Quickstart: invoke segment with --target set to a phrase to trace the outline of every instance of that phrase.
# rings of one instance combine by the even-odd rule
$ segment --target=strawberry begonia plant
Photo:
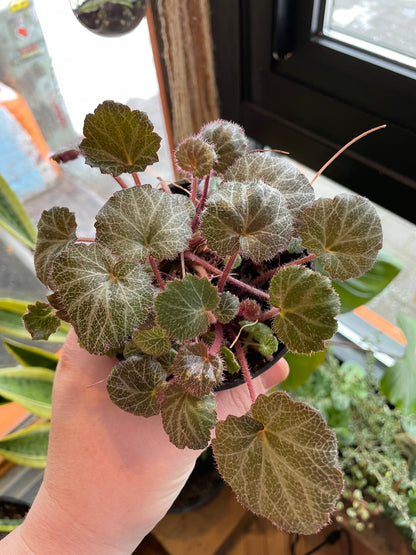
[[[325,350],[325,342],[335,334],[340,304],[330,278],[341,280],[359,276],[372,267],[382,243],[382,229],[374,206],[366,199],[351,193],[315,200],[313,188],[305,176],[284,157],[268,152],[248,152],[246,135],[237,124],[220,120],[205,125],[197,135],[185,139],[174,151],[178,167],[189,179],[189,188],[160,181],[159,189],[140,182],[138,173],[157,160],[160,140],[146,114],[107,100],[86,118],[80,150],[88,164],[114,176],[121,187],[102,207],[96,217],[94,239],[77,236],[75,215],[61,206],[44,211],[39,222],[35,258],[36,275],[52,292],[45,301],[30,305],[23,319],[34,337],[46,339],[63,320],[72,324],[82,346],[91,353],[119,357],[106,383],[110,397],[121,409],[145,418],[160,413],[166,431],[175,447],[205,449],[215,426],[213,449],[220,472],[245,506],[288,531],[306,534],[317,531],[327,523],[344,485],[338,464],[336,439],[319,412],[279,391],[256,397],[251,375],[286,347],[294,353],[310,353]],[[243,374],[253,400],[250,412],[242,417],[229,416],[218,423],[214,391]],[[315,271],[311,261],[319,258],[326,274]],[[133,174],[131,187],[120,174]]]

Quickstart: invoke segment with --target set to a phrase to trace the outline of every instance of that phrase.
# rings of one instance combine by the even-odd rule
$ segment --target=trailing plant
[[[44,211],[38,224],[35,263],[37,276],[51,292],[46,301],[30,305],[23,320],[35,338],[46,339],[63,321],[72,323],[82,346],[90,352],[120,358],[106,381],[109,395],[120,408],[145,418],[161,412],[164,428],[177,448],[203,449],[210,442],[211,430],[215,427],[214,454],[221,473],[243,504],[289,531],[312,534],[327,522],[343,487],[334,434],[317,411],[282,392],[256,396],[251,374],[287,347],[294,353],[321,352],[336,330],[340,303],[330,278],[309,266],[319,258],[331,279],[344,280],[361,275],[372,267],[382,243],[381,225],[375,209],[367,199],[353,194],[315,200],[311,184],[287,159],[264,152],[247,152],[247,140],[241,127],[221,120],[205,125],[198,134],[183,141],[175,151],[178,166],[189,178],[189,192],[160,181],[160,190],[141,183],[137,174],[156,161],[160,140],[146,114],[107,100],[86,118],[80,150],[88,164],[114,176],[122,189],[108,200],[95,217],[96,236],[88,238],[77,236],[75,215],[61,206]],[[253,403],[249,414],[239,418],[232,416],[217,424],[214,391],[240,374],[244,375]],[[130,183],[124,173],[133,175]]]
[[[380,390],[378,381],[374,376],[373,358],[370,354],[365,368],[352,361],[341,363],[330,353],[326,360],[304,384],[291,393],[296,399],[309,402],[320,411],[337,435],[341,464],[345,479],[345,489],[342,494],[343,500],[338,503],[338,509],[345,510],[336,517],[340,521],[347,518],[359,532],[371,523],[371,516],[384,513],[395,523],[398,528],[416,544],[416,414],[406,416],[398,409],[389,404]]]

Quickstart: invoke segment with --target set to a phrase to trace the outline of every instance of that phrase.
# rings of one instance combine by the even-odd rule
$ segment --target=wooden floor
[[[331,532],[339,529],[335,526],[329,527],[317,535],[299,538],[280,532],[268,521],[250,514],[238,505],[229,489],[225,487],[214,501],[196,511],[179,515],[167,515],[137,549],[133,555],[304,555],[324,543]],[[354,535],[342,530],[338,541],[332,545],[325,544],[315,552],[319,555],[380,555],[365,547]],[[392,555],[399,555],[393,552]]]

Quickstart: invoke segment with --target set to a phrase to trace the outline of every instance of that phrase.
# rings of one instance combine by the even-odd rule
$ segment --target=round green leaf
[[[277,189],[282,193],[286,200],[288,208],[294,220],[297,220],[301,212],[312,205],[315,197],[313,189],[308,180],[288,159],[274,155],[267,152],[254,152],[238,158],[232,167],[228,169],[224,176],[224,181],[236,181],[241,182],[257,180],[261,180],[266,184]]]
[[[221,358],[213,354],[208,354],[207,346],[201,342],[183,346],[178,352],[173,362],[171,369],[172,373],[176,376],[178,383],[187,391],[197,396],[202,396],[207,395],[221,382],[223,369]]]
[[[227,291],[221,294],[219,304],[217,309],[213,312],[220,322],[224,324],[229,322],[238,314],[240,301],[238,297],[234,295]]]
[[[166,375],[161,364],[153,360],[149,357],[141,357],[133,356],[128,359],[117,364],[112,370],[107,380],[107,390],[112,401],[120,408],[125,411],[140,416],[149,417],[159,413],[159,395],[166,386]]]
[[[97,230],[96,237],[97,242],[109,248],[111,252],[124,260],[144,262],[149,254],[157,259],[175,258],[179,252],[184,251],[187,247],[192,234],[190,217],[185,206],[181,204],[171,195],[153,188],[149,185],[144,185],[118,191],[110,198],[97,214],[95,226]]]
[[[171,343],[164,329],[159,326],[153,326],[149,328],[143,328],[135,331],[132,336],[132,341],[142,352],[152,356],[158,357],[169,353],[171,347]]]
[[[26,339],[31,339],[31,336],[24,326],[22,318],[28,307],[28,301],[5,298],[0,298],[0,332],[15,337]],[[57,331],[49,337],[48,342],[63,343],[69,330],[69,326],[65,323],[61,323],[61,325]]]
[[[18,403],[31,412],[36,415],[45,418],[50,418],[51,414],[51,406],[52,386],[55,372],[46,368],[30,367],[16,368],[4,368],[0,369],[0,395],[5,398]]]
[[[63,304],[69,316],[82,345],[91,353],[102,354],[111,349],[122,346],[134,329],[142,323],[152,302],[152,292],[150,286],[150,280],[140,264],[118,261],[107,249],[95,243],[90,245],[76,244],[58,257],[54,265],[53,278]]]
[[[214,148],[209,143],[198,137],[193,136],[184,140],[177,148],[175,152],[175,156],[176,162],[180,169],[196,177],[201,178],[208,174],[212,169],[217,158]]]
[[[343,280],[361,275],[372,267],[382,246],[382,229],[380,219],[375,208],[368,199],[353,194],[342,194],[332,199],[324,198],[319,199],[308,209],[302,214],[302,225],[299,231],[303,246],[310,252],[322,258],[324,267],[332,278]]]
[[[248,142],[243,129],[238,124],[223,120],[217,120],[203,126],[199,135],[203,140],[214,146],[217,158],[214,168],[218,173],[223,173],[234,163],[236,159],[245,154]]]
[[[276,392],[268,396],[260,395],[251,408],[251,416],[236,417],[231,416],[216,425],[216,437],[212,442],[214,454],[220,473],[233,489],[241,503],[255,513],[269,519],[280,528],[290,533],[309,534],[315,533],[327,524],[343,487],[342,475],[337,462],[337,447],[335,435],[327,426],[319,412],[303,403],[295,403],[285,392]]]
[[[173,384],[165,389],[161,410],[164,429],[169,436],[170,441],[181,450],[187,447],[191,449],[203,449],[207,447],[210,440],[210,431],[215,425],[217,419],[215,398],[213,394],[202,397],[195,396],[185,390],[177,384]]]
[[[212,286],[207,278],[200,279],[195,276],[188,275],[182,280],[177,280],[171,281],[166,284],[166,290],[158,295],[155,299],[155,307],[158,317],[159,324],[167,331],[170,336],[183,340],[192,338],[207,331],[209,324],[208,312],[213,310],[217,307],[219,300],[216,287]]]
[[[24,325],[31,335],[34,340],[48,340],[49,336],[56,332],[60,324],[60,321],[55,314],[55,310],[47,303],[37,301],[35,304],[30,304],[27,306],[27,310],[23,316]]]
[[[0,440],[0,455],[14,463],[36,468],[44,468],[46,464],[49,436],[50,423],[44,423],[42,424],[34,424],[16,432],[9,434]]]
[[[280,340],[292,351],[307,354],[312,352],[325,350],[325,340],[330,339],[336,331],[337,327],[336,317],[340,310],[340,302],[338,296],[331,286],[331,281],[321,274],[316,273],[303,266],[292,266],[281,270],[272,278],[269,291],[271,304],[280,309],[280,314],[276,316],[273,322],[273,329]]]
[[[44,210],[38,223],[38,233],[34,257],[34,262],[37,278],[47,286],[53,288],[50,278],[52,270],[52,266],[55,259],[61,252],[76,241],[76,230],[77,226],[74,214],[64,207],[54,207],[49,210]]]
[[[146,114],[138,110],[132,110],[127,106],[111,101],[105,101],[96,108],[95,112],[86,116],[83,130],[85,137],[79,147],[85,158],[86,163],[93,167],[98,167],[102,173],[110,173],[116,176],[125,172],[131,173],[145,170],[147,166],[158,161],[157,153],[160,146],[161,138],[153,130],[153,126]]]
[[[272,258],[280,251],[286,249],[292,235],[292,220],[286,206],[286,201],[281,193],[259,181],[242,183],[234,182],[224,183],[222,187],[209,198],[207,205],[201,216],[201,233],[206,240],[209,248],[218,252],[222,256],[232,255],[239,249],[244,256],[258,262]]]

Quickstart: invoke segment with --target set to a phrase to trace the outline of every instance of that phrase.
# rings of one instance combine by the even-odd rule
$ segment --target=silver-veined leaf
[[[308,354],[312,352],[325,350],[325,340],[330,339],[336,331],[337,327],[336,317],[340,309],[340,302],[338,296],[331,286],[331,281],[326,276],[312,271],[303,266],[292,266],[282,269],[272,278],[269,291],[271,304],[280,309],[280,313],[275,318],[273,322],[273,329],[279,339],[293,352]]]
[[[34,256],[34,263],[37,277],[44,285],[54,288],[50,280],[53,262],[60,253],[77,240],[76,233],[77,224],[76,223],[75,214],[71,212],[66,207],[54,207],[43,212],[38,223],[38,236]]]
[[[152,295],[149,277],[138,263],[119,261],[106,248],[94,243],[89,245],[83,244],[76,244],[57,258],[54,265],[53,279],[59,295],[83,346],[91,353],[102,354],[110,349],[122,346],[134,329],[142,323],[152,302]]]
[[[30,304],[27,306],[27,310],[23,315],[23,321],[26,328],[34,340],[47,340],[57,330],[60,325],[60,319],[55,314],[55,310],[47,303],[38,301],[34,304]]]
[[[218,252],[221,256],[231,255],[240,250],[242,255],[258,262],[272,258],[280,251],[286,249],[292,235],[292,221],[283,196],[279,191],[270,187],[259,181],[242,183],[234,182],[225,183],[220,189],[209,198],[207,205],[201,215],[201,234],[206,240],[209,248]]]
[[[94,113],[86,116],[83,130],[85,137],[79,147],[85,158],[86,163],[93,167],[98,167],[102,173],[110,173],[116,176],[125,172],[131,173],[145,170],[147,166],[158,161],[157,153],[160,147],[161,137],[154,132],[152,123],[144,112],[137,110],[131,110],[128,106],[111,101],[105,101],[95,109]]]
[[[180,169],[196,177],[201,178],[210,173],[216,161],[217,157],[215,150],[210,144],[201,138],[196,136],[188,137],[179,145],[175,151],[175,156],[176,162]]]
[[[208,354],[208,350],[206,345],[200,342],[183,346],[178,352],[173,362],[171,369],[172,373],[176,376],[178,383],[187,391],[197,396],[201,397],[208,394],[220,383],[222,378],[223,366],[221,358],[214,354]]]
[[[238,297],[227,291],[220,295],[219,305],[214,311],[215,316],[218,318],[219,322],[224,324],[229,322],[238,314],[240,301]]]
[[[133,333],[132,338],[134,345],[138,347],[142,352],[152,356],[158,357],[167,354],[171,348],[171,343],[167,334],[163,328],[157,325],[150,327],[146,327],[140,328]]]
[[[343,488],[342,474],[338,467],[336,438],[334,433],[329,429],[319,412],[304,403],[293,402],[285,392],[275,392],[269,396],[260,395],[251,408],[251,416],[228,416],[225,421],[217,422],[216,437],[212,442],[214,454],[220,473],[232,488],[241,503],[255,513],[267,518],[287,532],[303,534],[315,533],[328,523],[330,514],[334,509]]]
[[[209,324],[208,313],[216,308],[219,302],[219,298],[216,287],[212,286],[207,278],[200,279],[195,276],[188,275],[182,280],[177,280],[171,281],[166,284],[166,290],[158,295],[155,299],[155,307],[158,317],[159,324],[167,331],[170,336],[183,340],[192,338],[207,331]]]
[[[236,159],[243,155],[246,151],[248,141],[243,129],[238,124],[223,120],[217,120],[207,124],[201,128],[199,136],[208,143],[214,146],[217,158],[214,168],[218,173],[223,173],[234,163]]]
[[[203,449],[208,446],[210,439],[210,430],[214,428],[217,419],[215,398],[213,394],[202,397],[195,396],[185,390],[175,383],[166,388],[162,404],[161,411],[164,429],[169,436],[171,442],[180,449],[187,447],[191,449]]]
[[[305,210],[302,216],[302,224],[299,231],[304,248],[322,258],[323,265],[325,269],[333,279],[345,280],[349,278],[360,276],[372,267],[382,246],[382,232],[381,221],[373,204],[366,198],[350,194],[341,194],[332,199],[322,198],[315,201],[311,208]]]
[[[224,176],[224,181],[236,181],[240,182],[257,180],[259,179],[268,185],[279,190],[284,195],[290,212],[294,220],[297,220],[301,212],[312,205],[315,197],[313,189],[308,180],[290,161],[285,158],[273,155],[267,152],[252,152],[238,158],[232,167],[228,169]]]
[[[191,220],[186,207],[178,202],[173,196],[153,188],[149,185],[143,185],[117,191],[106,203],[97,214],[96,221],[96,241],[110,249],[112,253],[118,256],[124,260],[144,262],[149,254],[157,259],[175,258],[179,252],[185,250],[192,235]]]
[[[31,339],[31,336],[24,326],[22,318],[27,309],[28,301],[8,298],[0,298],[0,332],[11,336],[26,339]],[[69,325],[65,323],[61,323],[61,325],[56,333],[55,333],[49,337],[48,341],[58,343],[63,343],[69,330]]]
[[[149,417],[158,414],[160,409],[159,404],[159,395],[166,386],[166,375],[164,370],[160,363],[146,356],[141,357],[133,356],[128,359],[117,364],[112,370],[107,380],[107,390],[111,399],[118,407],[127,412],[140,416]]]

